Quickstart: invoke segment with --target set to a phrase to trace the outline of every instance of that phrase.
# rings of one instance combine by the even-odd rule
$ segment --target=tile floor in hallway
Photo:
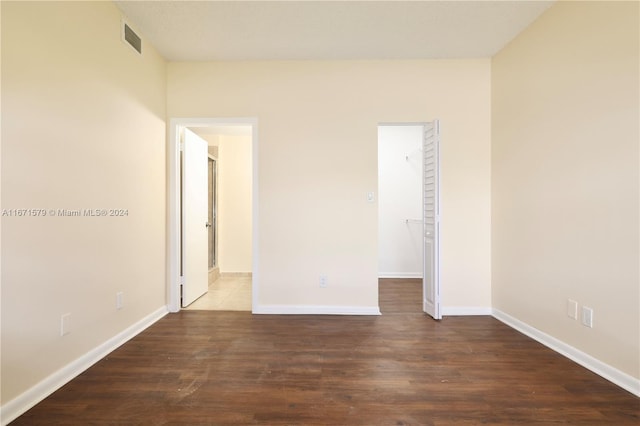
[[[207,293],[198,299],[185,309],[190,310],[214,310],[237,311],[251,311],[252,305],[252,279],[250,275],[240,276],[229,276],[221,275],[215,282],[209,285],[209,289]]]

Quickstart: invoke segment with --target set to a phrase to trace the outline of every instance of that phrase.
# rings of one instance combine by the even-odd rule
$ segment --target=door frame
[[[257,306],[259,287],[258,227],[259,223],[258,208],[259,181],[258,166],[258,119],[251,117],[242,117],[238,118],[170,118],[168,149],[168,198],[167,202],[168,230],[167,253],[167,308],[169,312],[177,312],[181,311],[180,300],[180,259],[181,223],[180,200],[181,195],[180,178],[180,129],[187,127],[207,127],[227,125],[238,125],[251,126],[252,130],[252,310]]]
[[[423,212],[421,238],[423,248],[422,259],[422,293],[421,304],[423,307],[423,311],[425,311],[426,301],[425,303],[426,298],[424,284],[425,276],[425,265],[426,263],[424,247],[424,225],[425,221],[424,214],[424,188],[421,195],[421,203]],[[412,122],[379,122],[376,126],[395,126],[399,127],[410,126],[422,127],[423,131],[422,136],[421,149],[424,143],[424,129],[431,123],[438,121],[437,119],[432,121]],[[435,283],[436,290],[441,296],[442,285],[440,277],[441,255],[441,243],[440,245],[441,228],[438,232],[438,238],[440,241],[436,244],[437,250],[436,256],[437,268],[437,273]],[[424,185],[424,174],[421,179]],[[442,311],[442,306],[440,309],[440,320]],[[438,200],[439,207],[441,207],[441,202]],[[440,173],[440,166],[438,169],[438,173]],[[440,222],[440,217],[438,217],[438,222]],[[438,162],[440,159],[440,155],[439,153]],[[441,194],[439,190],[439,199]]]
[[[218,238],[217,231],[217,225],[218,211],[217,207],[218,189],[218,180],[217,173],[218,165],[217,166],[218,157],[208,153],[207,160],[209,166],[209,161],[213,161],[215,165],[213,174],[214,176],[212,203],[213,205],[213,217],[211,223],[211,228],[214,235],[213,241],[214,265],[212,266],[207,265],[209,274],[214,268],[219,268],[218,261],[218,246],[217,242]]]

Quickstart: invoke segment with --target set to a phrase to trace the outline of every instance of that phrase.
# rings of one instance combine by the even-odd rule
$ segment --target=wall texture
[[[141,57],[120,40],[120,12],[109,2],[2,2],[2,209],[45,209],[47,217],[2,217],[2,405],[155,311],[166,305],[165,260],[165,136],[166,67],[163,59],[146,43]],[[60,217],[57,209],[116,209],[127,209],[124,217]],[[60,337],[61,314],[71,313],[70,334]],[[124,309],[116,310],[116,291],[123,292]]]
[[[492,302],[494,307],[636,378],[640,378],[639,199],[639,43],[637,2],[560,2],[544,14],[492,60]],[[567,298],[594,309],[594,328],[588,328],[567,316]]]
[[[442,120],[442,181],[443,189],[442,256],[443,306],[490,308],[490,60],[480,59],[447,61],[342,61],[169,63],[168,68],[168,117],[257,117],[259,143],[259,242],[258,301],[260,306],[282,308],[329,306],[348,311],[352,309],[374,310],[378,307],[377,278],[377,203],[367,203],[366,193],[377,189],[377,125],[382,122],[415,122],[438,118]],[[319,274],[328,276],[328,288],[319,288]]]

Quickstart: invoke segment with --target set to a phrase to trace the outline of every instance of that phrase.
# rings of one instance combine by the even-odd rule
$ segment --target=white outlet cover
[[[328,285],[328,279],[326,275],[320,275],[319,282],[320,287],[322,288],[326,288]]]
[[[593,328],[593,309],[589,307],[585,306],[583,306],[582,313],[582,324],[587,327],[592,328]]]
[[[64,336],[70,333],[70,321],[71,313],[66,313],[68,314],[64,314],[61,316],[60,331],[60,336]]]
[[[574,300],[568,298],[567,303],[567,313],[568,317],[573,318],[571,319],[577,320],[578,316],[578,302]]]

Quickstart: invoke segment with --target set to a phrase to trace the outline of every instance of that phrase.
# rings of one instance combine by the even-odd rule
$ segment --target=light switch
[[[373,203],[375,200],[375,193],[373,192],[368,192],[367,195],[367,201],[371,203]]]

